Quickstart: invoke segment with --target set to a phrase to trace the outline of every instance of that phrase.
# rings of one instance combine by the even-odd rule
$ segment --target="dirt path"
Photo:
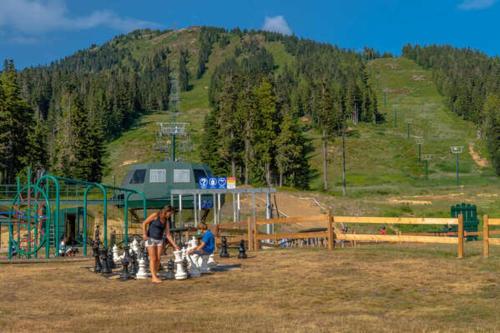
[[[479,154],[474,148],[474,143],[469,143],[468,147],[469,149],[469,153],[474,161],[479,167],[483,168],[488,166],[489,164],[488,160],[484,158],[482,158]]]
[[[276,195],[277,205],[280,212],[287,216],[307,216],[318,215],[324,213],[325,208],[314,198],[310,197],[302,197],[302,196],[284,192],[278,192]]]

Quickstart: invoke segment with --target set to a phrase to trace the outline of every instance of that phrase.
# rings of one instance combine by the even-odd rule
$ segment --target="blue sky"
[[[195,25],[208,25],[229,28],[238,27],[252,29],[265,28],[338,45],[345,48],[360,49],[366,45],[382,51],[388,51],[399,54],[402,46],[407,42],[425,44],[435,43],[477,48],[491,55],[500,55],[500,37],[498,25],[500,18],[500,0],[352,0],[310,0],[306,1],[284,0],[180,0],[106,0],[0,0],[0,58],[13,58],[19,67],[48,63],[95,43],[100,44],[118,34],[145,27],[165,29],[179,28]]]

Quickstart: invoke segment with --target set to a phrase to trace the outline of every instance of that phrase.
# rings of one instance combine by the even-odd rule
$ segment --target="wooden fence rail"
[[[500,245],[500,238],[490,238],[490,235],[495,234],[497,233],[495,233],[491,232],[489,227],[492,226],[500,226],[500,218],[489,218],[489,216],[488,215],[484,215],[483,220],[483,257],[487,258],[489,255],[489,246],[492,245]]]
[[[332,216],[328,214],[314,216],[278,218],[266,220],[248,220],[248,234],[249,246],[251,250],[259,250],[261,240],[297,239],[318,238],[323,238],[327,239],[329,251],[334,249],[334,239],[352,241],[402,242],[421,243],[457,244],[457,258],[463,258],[464,254],[464,234],[463,215],[456,218],[417,218],[395,217],[362,217],[340,216]],[[394,224],[417,225],[458,225],[457,237],[441,236],[415,235],[385,235],[363,234],[348,234],[335,232],[334,223],[351,224]],[[312,222],[318,226],[322,226],[326,227],[326,231],[313,231],[297,233],[285,233],[263,234],[258,232],[258,226],[270,224],[307,224]]]

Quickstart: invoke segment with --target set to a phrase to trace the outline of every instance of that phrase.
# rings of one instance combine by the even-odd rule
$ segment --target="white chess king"
[[[187,279],[187,273],[184,269],[183,264],[183,251],[179,250],[173,252],[175,257],[176,269],[175,278],[176,280],[180,280]]]
[[[201,275],[200,269],[198,265],[198,261],[199,255],[195,253],[193,253],[193,254],[189,256],[190,270],[191,277],[194,278],[200,277]]]
[[[138,261],[139,267],[139,269],[136,275],[136,279],[146,279],[148,278],[148,274],[146,270],[146,266],[145,259],[141,257]]]
[[[115,244],[112,249],[113,256],[113,260],[115,264],[120,264],[121,262],[121,258],[120,258],[117,245]]]

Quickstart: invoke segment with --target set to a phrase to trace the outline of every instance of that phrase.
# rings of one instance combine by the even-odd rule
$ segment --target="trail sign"
[[[226,189],[227,187],[227,178],[225,177],[218,177],[217,181],[218,189]]]
[[[227,189],[236,189],[236,178],[234,177],[227,177]]]
[[[208,184],[209,182],[208,178],[204,177],[203,177],[199,179],[199,185],[200,189],[206,189],[208,188]]]
[[[208,180],[208,189],[217,189],[218,187],[217,188],[218,183],[218,179],[214,177],[210,177]]]

